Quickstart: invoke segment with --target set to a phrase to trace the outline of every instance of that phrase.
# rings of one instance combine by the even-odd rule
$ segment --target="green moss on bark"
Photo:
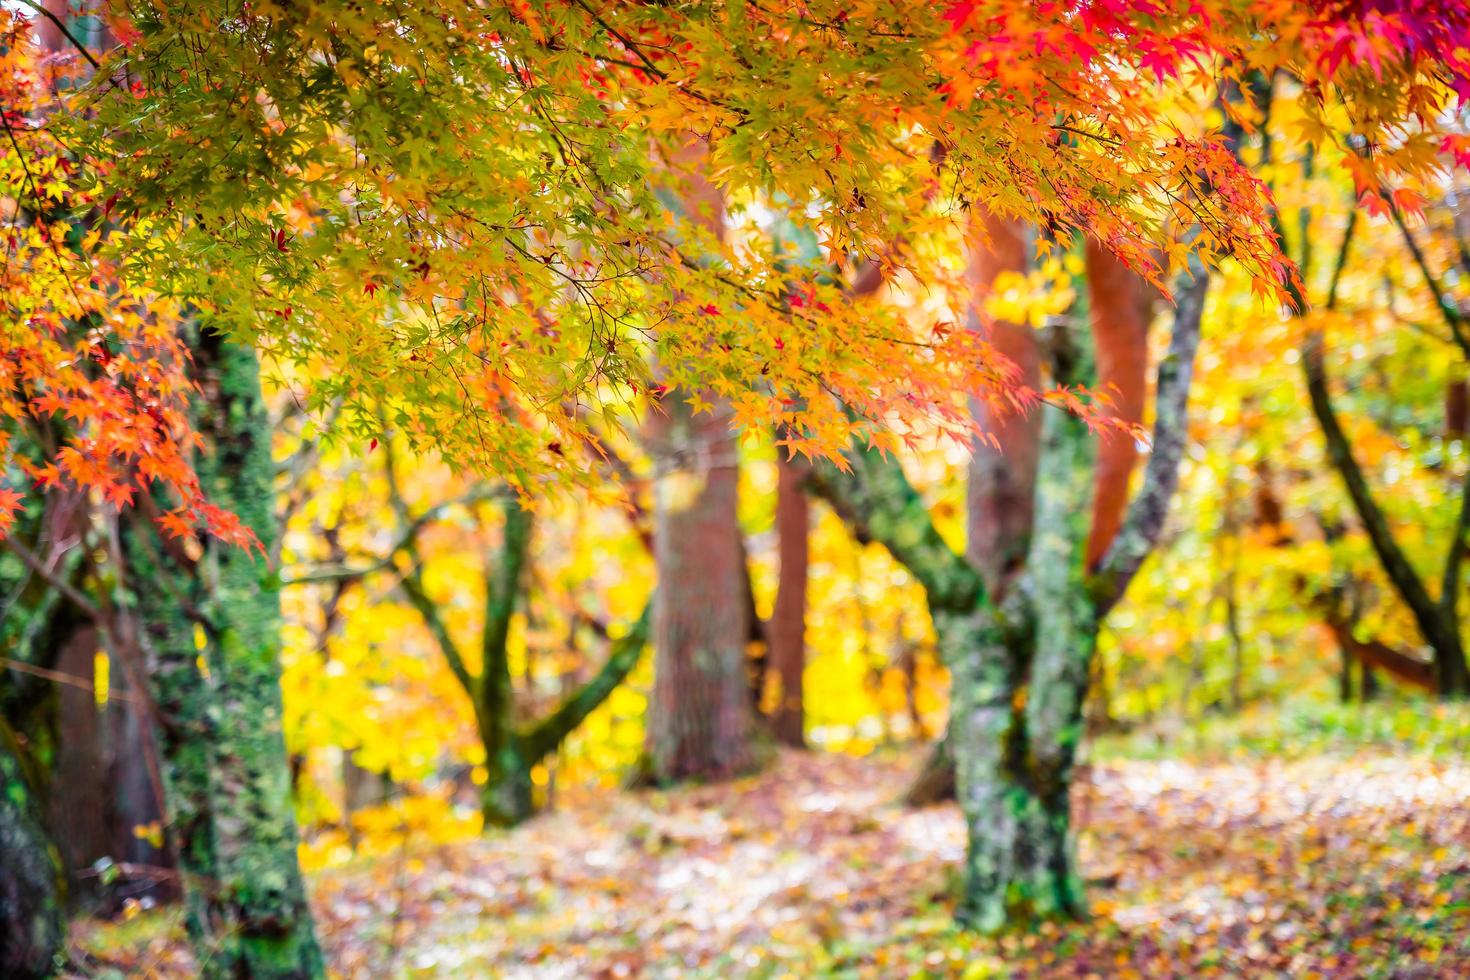
[[[205,538],[196,557],[159,539],[151,526],[139,519],[129,531],[129,559],[154,697],[160,710],[171,828],[186,881],[187,923],[205,975],[286,978],[321,976],[324,972],[296,856],[298,837],[292,812],[279,685],[280,611],[277,579],[261,555]],[[270,434],[253,351],[204,330],[194,347],[200,395],[195,423],[207,446],[195,465],[207,499],[239,516],[269,551],[275,532]]]
[[[25,773],[21,752],[7,724],[0,719],[0,975],[23,980],[54,975],[65,934],[61,869],[58,855],[42,825],[40,807]]]

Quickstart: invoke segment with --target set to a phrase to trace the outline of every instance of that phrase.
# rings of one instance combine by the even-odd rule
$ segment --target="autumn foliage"
[[[1161,289],[1194,251],[1208,263],[1233,256],[1275,297],[1294,274],[1269,227],[1270,194],[1218,141],[1180,115],[1196,94],[1284,70],[1300,78],[1303,135],[1321,145],[1355,139],[1372,151],[1346,156],[1361,196],[1426,175],[1460,136],[1442,131],[1445,109],[1467,93],[1463,5],[1235,3],[1184,6],[1144,2],[900,4],[702,7],[560,4],[475,7],[255,4],[218,26],[195,4],[108,9],[106,21],[118,44],[92,55],[67,46],[40,60],[24,12],[8,14],[6,180],[15,291],[7,343],[7,418],[66,416],[77,432],[32,466],[29,481],[63,478],[126,503],[155,481],[168,488],[171,531],[196,523],[239,537],[191,488],[179,409],[185,353],[169,346],[174,321],[201,316],[285,361],[318,365],[302,396],[316,409],[341,399],[347,429],[366,445],[378,425],[369,405],[384,401],[414,442],[508,475],[523,488],[544,476],[576,478],[565,448],[598,440],[585,419],[649,389],[648,354],[656,352],[674,384],[730,396],[740,425],[792,424],[794,450],[831,456],[855,431],[884,446],[930,424],[965,439],[974,429],[957,391],[1024,406],[1038,399],[982,341],[943,318],[913,321],[847,301],[831,275],[871,257],[923,284],[951,275],[932,255],[960,208],[976,205],[1055,228],[1082,227]],[[647,145],[680,146],[691,130],[710,142],[710,165],[745,230],[723,246],[659,205],[660,164]],[[822,262],[793,278],[770,238],[772,208],[805,226],[819,215]],[[119,296],[101,322],[84,324],[107,292]],[[6,488],[7,513],[28,486]]]
[[[677,972],[907,975],[1410,972],[1465,964],[1466,869],[1454,850],[1465,731],[1470,512],[1465,419],[1470,355],[1470,8],[1467,0],[689,0],[195,2],[21,0],[0,17],[0,840],[29,860],[1,863],[0,930],[0,973],[39,977],[80,964],[286,978],[412,970]],[[179,928],[129,937],[91,922],[63,941],[69,893],[78,910],[132,918],[157,901]]]

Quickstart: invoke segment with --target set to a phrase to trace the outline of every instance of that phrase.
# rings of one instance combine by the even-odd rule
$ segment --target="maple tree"
[[[654,515],[653,700],[627,739],[590,767],[605,775],[647,747],[658,776],[741,773],[760,753],[746,736],[773,710],[785,742],[872,741],[851,704],[922,731],[940,712],[917,650],[952,674],[950,738],[971,840],[960,914],[987,931],[1084,911],[1068,838],[1068,798],[1092,677],[1137,654],[1139,631],[1177,614],[1162,578],[1216,529],[1233,540],[1224,594],[1235,707],[1246,697],[1238,577],[1259,580],[1242,555],[1271,555],[1273,595],[1290,594],[1350,657],[1453,695],[1465,685],[1458,599],[1463,568],[1463,364],[1433,347],[1446,440],[1403,448],[1342,413],[1372,414],[1400,393],[1334,393],[1322,352],[1346,343],[1391,345],[1402,292],[1418,325],[1464,353],[1460,279],[1464,234],[1445,198],[1470,155],[1460,115],[1470,92],[1470,7],[1407,0],[1009,3],[514,3],[498,4],[30,4],[4,13],[0,206],[7,246],[0,356],[0,519],[13,671],[47,679],[58,606],[92,623],[158,727],[169,842],[185,885],[188,929],[212,971],[295,976],[322,972],[297,863],[289,782],[303,802],[326,747],[442,806],[450,758],[468,764],[484,826],[518,820],[551,794],[551,771],[609,734],[620,682],[640,684],[638,627],[594,675],[540,698],[529,622],[559,590],[524,586],[528,526],[586,495]],[[477,624],[458,608],[467,592],[425,561],[462,573],[465,542],[437,527],[442,495],[410,517],[400,488],[330,532],[357,535],[375,571],[294,569],[324,585],[289,600],[281,632],[278,566],[320,553],[328,523],[294,523],[298,484],[278,514],[257,357],[273,394],[314,430],[288,468],[401,452],[430,488],[487,478],[505,489]],[[1192,357],[1201,330],[1250,371],[1252,344],[1302,351],[1310,399],[1255,415],[1211,478],[1187,459]],[[1265,500],[1269,451],[1310,445],[1301,407],[1312,409],[1350,493],[1304,518],[1327,467],[1287,473],[1294,525],[1210,496],[1248,461]],[[1350,285],[1337,308],[1338,278],[1306,245],[1342,219],[1313,211],[1311,195],[1325,186],[1379,258],[1395,232],[1407,253],[1386,305],[1371,285]],[[766,553],[750,563],[749,456],[737,433],[782,456],[780,589]],[[1154,293],[1173,304],[1173,340],[1159,359],[1148,463],[1128,496],[1147,413],[1144,334]],[[911,482],[917,459],[972,449],[968,523],[951,480],[932,511]],[[33,782],[14,760],[44,759],[46,721],[31,706],[0,752],[7,787]],[[791,490],[812,464],[808,485],[894,558],[853,550],[828,512],[806,528]],[[415,679],[381,733],[352,717],[409,664]],[[16,969],[45,972],[60,910],[49,899],[32,911],[38,955]],[[650,475],[608,486],[608,467],[641,428]],[[44,833],[24,792],[0,816],[39,855]],[[1208,326],[1206,283],[1243,317],[1235,338]],[[903,589],[830,583],[833,554]],[[1194,524],[1182,532],[1165,523],[1180,466]],[[380,618],[414,640],[390,658],[367,639]],[[441,819],[418,795],[382,806],[395,820]],[[836,623],[846,640],[812,640],[804,670],[799,655],[810,622]],[[1104,621],[1136,578],[1145,595],[1115,628]],[[1372,494],[1417,465],[1413,499]],[[1229,405],[1261,379],[1237,378],[1206,389]],[[925,590],[933,625],[894,614],[918,593]],[[747,683],[751,643],[765,647],[770,676]],[[362,531],[386,511],[406,539]],[[357,595],[388,582],[393,602]],[[440,694],[459,707],[427,720]]]
[[[370,406],[386,399],[410,436],[524,481],[533,473],[568,473],[561,447],[593,437],[567,399],[603,404],[646,384],[648,345],[686,389],[724,388],[742,425],[796,421],[793,448],[834,454],[853,431],[887,441],[893,422],[926,418],[967,436],[973,426],[952,393],[1003,390],[1004,375],[970,333],[940,327],[911,336],[870,309],[859,323],[831,287],[809,282],[810,299],[792,316],[770,250],[747,238],[738,252],[669,227],[641,139],[680,145],[693,130],[711,138],[711,166],[733,196],[821,208],[824,248],[836,256],[870,254],[943,218],[922,202],[937,199],[1086,229],[1160,286],[1191,250],[1245,261],[1276,291],[1291,278],[1268,227],[1266,194],[1207,134],[1185,134],[1167,116],[1168,93],[1255,71],[1294,70],[1314,94],[1303,124],[1329,140],[1329,92],[1343,91],[1350,130],[1379,150],[1354,175],[1370,196],[1384,175],[1424,173],[1441,141],[1435,108],[1464,86],[1464,64],[1452,41],[1465,11],[1428,19],[1415,7],[1249,3],[1198,13],[1142,2],[1022,8],[958,2],[934,18],[888,3],[853,11],[565,6],[478,8],[461,31],[462,10],[313,6],[309,12],[255,6],[217,31],[205,11],[167,6],[103,12],[120,43],[102,55],[74,52],[71,74],[90,73],[60,112],[11,127],[13,181],[27,153],[57,156],[61,145],[87,148],[68,164],[81,191],[125,209],[130,222],[86,251],[88,261],[126,261],[131,278],[198,305],[226,330],[287,358],[319,357],[329,370],[312,392],[313,405],[344,397],[347,427],[362,434],[378,427]],[[153,422],[141,448],[105,442],[68,456],[74,468],[144,455],[142,479],[171,478],[188,508],[198,509],[171,446],[180,418]],[[71,475],[125,497],[127,483],[107,469]],[[806,89],[821,97],[809,120],[795,117]],[[21,77],[21,105],[36,104],[37,80]],[[32,364],[25,384],[53,388],[44,369]],[[1409,117],[1420,123],[1408,139],[1389,137]],[[927,150],[935,139],[946,149],[938,168]],[[755,64],[782,65],[775,85]],[[693,261],[702,248],[726,261]],[[832,157],[812,153],[813,133]],[[1404,57],[1377,54],[1397,43]]]
[[[875,436],[883,416],[937,418],[967,435],[970,427],[951,392],[997,387],[995,362],[962,331],[933,330],[913,338],[867,313],[859,324],[829,286],[789,316],[769,254],[749,240],[739,252],[690,237],[726,261],[697,262],[657,201],[644,139],[680,144],[691,130],[711,137],[711,166],[730,192],[799,208],[821,201],[825,247],[838,257],[919,233],[935,180],[952,189],[941,197],[1087,228],[1156,280],[1181,264],[1185,247],[1242,258],[1278,281],[1286,274],[1264,222],[1264,195],[1207,137],[1144,135],[1163,113],[1149,86],[1130,83],[1142,36],[1154,75],[1204,81],[1220,54],[1261,62],[1270,49],[1236,51],[1230,31],[1249,12],[1224,11],[1219,27],[1148,4],[1000,13],[961,3],[941,17],[911,17],[902,4],[852,12],[714,11],[628,7],[485,8],[460,30],[461,10],[315,6],[308,12],[257,6],[217,31],[204,10],[163,6],[115,12],[115,73],[99,70],[45,122],[11,128],[24,145],[84,147],[71,180],[124,209],[130,220],[101,253],[125,257],[131,275],[205,310],[227,331],[288,359],[317,356],[329,367],[315,404],[342,395],[353,431],[376,428],[368,405],[387,398],[411,435],[513,474],[565,470],[554,447],[590,437],[578,417],[559,408],[568,399],[645,386],[649,343],[685,388],[726,387],[742,424],[786,420],[793,399],[803,407],[796,446],[834,453],[854,429]],[[1424,112],[1436,91],[1416,74],[1444,45],[1429,36],[1414,61],[1391,74],[1364,125],[1388,125],[1405,104]],[[1167,222],[1183,216],[1205,230],[1155,260]],[[824,99],[811,123],[789,118],[807,81]],[[1357,71],[1354,61],[1323,61],[1324,85]],[[802,65],[774,85],[750,64]],[[821,78],[869,77],[872,82],[829,92]],[[1288,16],[1282,34],[1316,30],[1308,16]],[[937,170],[927,148],[937,138],[947,149]],[[814,131],[833,157],[812,159]],[[825,392],[859,410],[856,423]],[[665,323],[701,324],[700,330],[658,329]],[[736,166],[757,145],[755,167]]]
[[[648,609],[627,628],[613,627],[547,581],[554,573],[540,565],[534,543],[537,520],[506,487],[472,483],[458,493],[421,503],[414,499],[423,488],[404,482],[403,471],[426,467],[407,467],[390,441],[382,444],[381,497],[356,488],[351,505],[346,499],[324,527],[322,515],[301,544],[308,554],[318,553],[323,540],[330,543],[324,554],[287,578],[291,587],[328,589],[323,623],[315,630],[317,653],[324,661],[351,656],[352,641],[334,641],[336,628],[353,591],[391,581],[396,604],[408,607],[468,704],[477,741],[475,782],[480,783],[482,825],[486,828],[516,825],[535,813],[533,775],[590,714],[596,711],[638,664],[649,635]],[[605,661],[593,675],[566,692],[538,716],[531,719],[515,682],[534,673],[533,646],[526,634],[534,615],[543,634],[558,623],[556,656],[574,656],[583,633],[602,638],[609,647]],[[469,574],[457,561],[467,531],[485,540],[479,587],[482,601],[473,631],[467,629],[458,601]],[[354,519],[366,519],[366,502],[388,510],[395,525],[386,549],[354,533]],[[370,771],[396,772],[401,779],[411,773],[382,759],[388,745],[374,742],[389,732],[359,733],[356,751]],[[435,533],[450,525],[461,529],[447,554]],[[321,694],[360,710],[362,704],[329,686]],[[349,717],[317,717],[313,725],[351,726]],[[445,573],[452,568],[455,589],[445,590]],[[560,646],[562,637],[569,638],[571,650]]]

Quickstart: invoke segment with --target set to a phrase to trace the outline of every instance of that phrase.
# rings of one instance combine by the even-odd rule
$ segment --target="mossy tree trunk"
[[[525,599],[524,581],[533,530],[532,515],[508,489],[481,489],[411,519],[397,486],[392,449],[385,449],[392,504],[402,524],[400,540],[394,551],[403,551],[410,560],[400,582],[404,594],[420,616],[449,667],[470,700],[485,757],[486,781],[481,791],[481,810],[485,829],[512,827],[534,816],[536,804],[531,773],[626,679],[638,662],[648,639],[649,611],[645,612],[626,634],[611,641],[608,657],[600,669],[546,716],[526,726],[516,716],[508,653],[513,613]],[[441,614],[440,605],[425,587],[416,534],[453,503],[472,503],[494,497],[502,519],[502,546],[486,559],[485,612],[480,635],[481,671],[471,672],[468,660]]]
[[[1197,263],[1176,289],[1177,311],[1169,350],[1159,366],[1153,446],[1140,488],[1129,503],[1116,536],[1093,570],[1088,568],[1089,499],[1094,493],[1092,440],[1081,421],[1052,410],[1046,417],[1036,478],[1035,520],[1021,571],[1008,577],[999,596],[982,569],[951,550],[933,527],[923,502],[895,461],[858,448],[847,453],[847,473],[829,464],[814,469],[811,486],[847,521],[859,540],[881,542],[925,587],[942,657],[952,672],[951,719],[945,741],[956,767],[956,782],[970,840],[957,916],[972,928],[994,931],[1085,914],[1084,895],[1073,852],[1069,797],[1099,625],[1123,593],[1159,537],[1184,448],[1186,406],[1207,281]],[[1088,380],[1087,340],[1054,324],[1049,346],[1055,380],[1066,385]]]
[[[515,705],[508,653],[511,623],[519,598],[532,530],[532,516],[517,500],[507,497],[500,508],[503,516],[503,543],[498,556],[487,563],[485,582],[485,609],[481,637],[481,672],[470,694],[475,700],[475,715],[485,755],[487,781],[480,794],[485,826],[511,826],[526,820],[534,811],[531,774],[533,764],[528,760],[514,721]]]
[[[185,878],[186,919],[204,975],[291,978],[322,976],[323,968],[296,854],[298,839],[291,805],[279,683],[280,613],[277,578],[260,555],[201,535],[197,544],[163,540],[140,514],[128,532],[128,563],[162,736],[165,785],[173,837]],[[195,466],[206,498],[238,515],[268,551],[276,534],[270,434],[254,352],[205,328],[199,332],[193,355],[200,390],[195,424],[206,445]]]
[[[54,975],[65,934],[61,867],[58,854],[41,823],[41,809],[33,781],[26,771],[23,752],[7,723],[0,718],[0,975],[24,980]]]
[[[594,675],[564,699],[554,711],[526,727],[517,727],[510,712],[497,710],[495,717],[482,716],[479,720],[487,758],[487,782],[482,791],[482,812],[486,827],[513,827],[536,813],[531,771],[552,753],[599,707],[636,667],[648,638],[651,605],[624,635],[612,641],[606,661]]]
[[[1085,911],[1080,875],[1076,871],[1070,817],[1070,789],[1096,635],[1096,619],[1085,589],[1084,550],[1089,528],[1087,503],[1093,491],[1091,459],[1094,447],[1082,420],[1054,411],[1045,416],[1037,476],[1035,517],[1024,581],[1016,583],[1000,606],[945,631],[958,632],[950,728],[957,747],[956,789],[970,831],[965,886],[958,913],[961,919],[986,933],[1036,920],[1077,917]]]

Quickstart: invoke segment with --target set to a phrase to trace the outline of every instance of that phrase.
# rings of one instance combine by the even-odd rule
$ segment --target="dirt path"
[[[858,759],[790,753],[760,777],[733,784],[660,793],[594,795],[508,835],[409,852],[405,857],[318,876],[314,889],[320,931],[334,967],[343,976],[425,975],[545,978],[701,976],[1120,976],[1468,976],[1470,967],[1470,768],[1383,756],[1217,765],[1138,761],[1096,768],[1075,803],[1085,831],[1080,845],[1097,917],[1083,926],[991,941],[964,936],[949,926],[949,907],[964,831],[955,807],[910,812],[891,804],[913,764],[912,756]]]

